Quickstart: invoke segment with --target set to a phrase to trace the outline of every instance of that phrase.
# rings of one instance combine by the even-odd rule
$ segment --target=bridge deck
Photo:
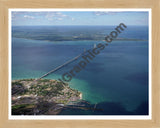
[[[44,77],[45,77],[50,74],[58,70],[68,64],[74,61],[75,60],[76,60],[84,53],[81,53],[81,54],[68,61],[61,65],[52,70],[45,74],[40,77],[41,78],[35,79],[37,80],[42,79]]]

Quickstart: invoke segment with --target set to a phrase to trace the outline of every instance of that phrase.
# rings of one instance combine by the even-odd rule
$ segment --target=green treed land
[[[12,83],[12,114],[15,115],[32,115],[36,113],[37,114],[53,114],[51,115],[57,114],[59,113],[62,107],[62,106],[67,105],[69,102],[74,101],[79,101],[77,100],[81,99],[81,93],[77,90],[71,88],[66,84],[59,81],[55,80],[42,79],[37,81],[33,79],[23,79],[21,80],[13,80]]]
[[[100,28],[98,27],[95,29],[90,27],[89,29],[85,29],[85,30],[80,27],[69,27],[69,30],[67,26],[63,26],[59,27],[58,26],[44,27],[35,27],[37,26],[31,27],[32,26],[28,27],[20,26],[18,27],[13,27],[13,30],[12,37],[19,38],[29,39],[36,40],[40,40],[45,41],[43,40],[52,41],[81,41],[85,40],[92,41],[100,41],[105,40],[106,34],[109,33],[114,30],[114,28],[106,32],[107,28],[104,27],[101,31],[101,26]],[[141,41],[145,41],[142,39],[124,38],[117,38],[113,40],[120,41],[136,41],[140,40]]]

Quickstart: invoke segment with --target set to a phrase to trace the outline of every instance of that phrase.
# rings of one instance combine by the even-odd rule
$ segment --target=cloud
[[[142,19],[137,19],[136,22],[138,24],[148,24],[149,20],[148,22],[148,18],[140,18]]]
[[[94,12],[94,14],[98,16],[105,15],[114,15],[118,12],[114,12],[102,11],[97,11],[99,12]]]
[[[62,14],[61,17],[67,17],[67,15]]]
[[[17,12],[12,12],[11,15],[12,20],[16,20],[17,16]]]
[[[56,15],[48,13],[45,17],[49,20],[53,20],[53,17]]]
[[[57,20],[63,20],[63,18],[57,18]]]
[[[35,18],[33,16],[25,15],[24,14],[24,18],[33,19]]]
[[[49,20],[55,20],[53,19],[58,20],[62,20],[62,18],[69,17],[67,15],[63,14],[60,12],[48,12],[45,17]]]
[[[72,18],[71,18],[72,21],[76,19]]]
[[[42,11],[38,12],[31,11],[27,12],[23,11],[19,12],[14,11],[13,13],[12,11],[12,20],[18,19],[21,20],[24,18],[27,19],[34,19],[39,20],[40,18],[40,20],[44,18],[45,19],[49,21],[57,20],[58,21],[66,19],[74,20],[76,19],[72,17],[63,13],[64,12],[54,11],[50,11],[40,12]]]

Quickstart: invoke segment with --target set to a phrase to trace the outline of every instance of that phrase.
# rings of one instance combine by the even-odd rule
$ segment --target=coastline
[[[79,96],[81,100],[82,98],[83,100],[82,96],[83,96],[81,92]]]
[[[22,79],[18,80],[12,80],[12,114],[15,115],[40,115],[56,115],[60,113],[62,109],[68,105],[70,105],[67,103],[73,102],[77,102],[82,99],[82,93],[75,89],[71,88],[70,88],[68,84],[65,84],[65,85],[59,81],[55,80],[42,79],[37,82],[37,80],[35,83],[35,79]]]
[[[90,40],[85,40],[84,38],[83,40],[47,40],[46,38],[45,40],[40,40],[40,39],[32,39],[32,38],[26,38],[26,37],[17,37],[15,36],[13,38],[15,38],[15,39],[26,39],[26,40],[31,40],[31,41],[42,41],[44,43],[46,41],[47,42],[55,43],[55,42],[68,41],[69,42],[69,41],[105,41],[105,40],[97,39],[97,40],[94,40],[93,39],[92,40],[90,39]],[[114,41],[149,41],[147,39],[136,39],[136,38],[117,38],[117,39],[114,39]],[[58,43],[56,43],[57,45]],[[43,41],[44,41],[44,42]]]

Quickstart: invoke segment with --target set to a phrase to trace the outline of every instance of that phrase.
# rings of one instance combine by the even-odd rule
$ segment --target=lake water
[[[130,26],[118,36],[121,38],[144,39],[147,41],[114,41],[107,46],[84,68],[81,72],[77,73],[75,77],[69,82],[70,87],[74,88],[82,92],[83,96],[83,99],[93,104],[97,104],[97,108],[101,108],[105,111],[99,112],[89,111],[74,109],[65,109],[59,114],[64,115],[98,115],[96,114],[105,115],[120,115],[137,114],[139,115],[148,114],[148,75],[149,71],[148,68],[149,64],[148,53],[149,55],[148,47],[148,27],[134,27]],[[58,66],[78,55],[84,51],[84,48],[88,49],[92,48],[94,44],[105,43],[104,41],[93,40],[59,41],[55,41],[35,40],[31,39],[19,38],[13,36],[12,41],[12,79],[37,78]],[[79,59],[55,72],[45,78],[52,79],[56,79],[61,78],[63,73],[70,71],[82,58]],[[86,30],[90,30],[91,28],[97,32],[107,32],[106,34],[112,31],[113,27],[104,31],[105,29],[101,29],[97,27],[91,27]],[[68,34],[65,28],[60,29],[64,34]],[[81,32],[85,31],[86,27],[83,28]],[[17,30],[21,30],[21,27],[15,29]],[[74,34],[74,28],[73,31],[70,35]],[[78,26],[76,29],[80,29]],[[51,27],[49,30],[52,31]],[[13,28],[13,33],[15,31]],[[23,31],[26,29],[25,27]],[[41,31],[44,29],[40,29]]]

